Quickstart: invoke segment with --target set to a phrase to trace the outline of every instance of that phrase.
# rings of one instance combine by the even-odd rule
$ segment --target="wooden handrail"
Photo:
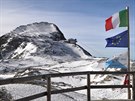
[[[55,77],[59,77],[68,76],[83,75],[92,74],[90,75],[99,74],[114,74],[112,75],[117,74],[132,74],[132,76],[135,72],[134,71],[130,72],[116,72],[102,71],[86,71],[84,72],[75,72],[61,73],[46,74],[45,74],[33,76],[25,77],[16,78],[12,78],[4,79],[0,80],[0,85],[8,84],[15,83],[22,83],[27,81],[31,81],[37,79],[46,78],[50,76],[52,77],[50,78]]]
[[[47,79],[47,92],[44,92],[37,94],[22,98],[15,100],[16,101],[24,101],[24,100],[26,101],[35,99],[40,97],[47,96],[47,101],[51,101],[51,94],[55,94],[68,92],[72,92],[74,91],[87,89],[87,101],[91,101],[90,93],[90,89],[108,88],[132,88],[133,92],[132,90],[133,100],[135,100],[135,71],[129,72],[117,72],[101,71],[86,71],[84,72],[76,72],[62,73],[46,74],[34,76],[27,77],[15,78],[10,78],[2,80],[0,80],[0,85],[15,83],[23,83],[29,81],[35,80],[38,79],[43,79],[41,78]],[[133,81],[132,85],[90,85],[90,75],[94,75],[95,74],[118,74],[116,75],[121,74],[129,74],[133,75]],[[77,75],[87,75],[87,85],[85,86],[78,87],[65,89],[57,90],[55,90],[51,91],[51,78],[57,77],[68,76],[74,76]]]

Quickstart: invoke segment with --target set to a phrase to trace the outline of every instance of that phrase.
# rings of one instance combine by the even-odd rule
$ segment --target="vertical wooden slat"
[[[133,85],[132,91],[133,89],[132,94],[133,94],[132,97],[133,95],[133,100],[135,100],[135,73],[133,73],[133,82],[132,87]]]
[[[91,101],[90,92],[90,74],[87,74],[87,101]]]
[[[49,75],[47,78],[47,101],[51,101],[51,77]]]

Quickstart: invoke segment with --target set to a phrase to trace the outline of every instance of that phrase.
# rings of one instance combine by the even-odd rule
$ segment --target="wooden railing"
[[[1,80],[0,81],[0,85],[10,84],[15,83],[23,83],[25,82],[34,80],[39,79],[47,79],[47,91],[45,92],[40,93],[26,97],[14,100],[17,101],[27,101],[35,99],[40,97],[47,96],[47,101],[51,101],[51,95],[53,94],[57,94],[61,93],[70,92],[81,90],[82,90],[86,89],[87,91],[87,101],[91,101],[91,89],[95,89],[110,88],[132,88],[132,100],[134,101],[135,99],[135,72],[116,72],[100,71],[88,71],[84,72],[75,72],[65,73],[61,73],[47,74],[34,76],[26,77],[16,78],[12,78]],[[131,85],[91,85],[90,75],[94,75],[97,74],[111,74],[115,75],[120,74],[128,74],[133,76],[133,80]],[[76,76],[78,75],[87,75],[87,84],[83,86],[71,88],[64,89],[58,90],[51,90],[51,78],[59,77],[70,76]],[[121,99],[120,101],[122,101]]]

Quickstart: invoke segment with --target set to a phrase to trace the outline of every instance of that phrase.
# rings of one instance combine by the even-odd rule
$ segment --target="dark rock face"
[[[1,52],[0,59],[3,57],[1,56],[5,57],[6,55],[7,54],[13,51],[18,48],[21,43],[25,41],[26,42],[30,41],[26,38],[13,37],[12,40],[11,40],[8,42],[6,41],[10,39],[6,37],[7,38],[2,38],[4,37],[0,38],[0,42],[2,39],[2,42],[0,44],[1,48]]]

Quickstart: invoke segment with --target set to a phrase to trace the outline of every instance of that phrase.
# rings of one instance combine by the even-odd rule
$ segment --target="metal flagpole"
[[[126,7],[127,11],[127,19],[128,23],[127,21],[128,26],[127,30],[128,28],[128,70],[130,73],[130,37],[129,24],[129,7]],[[128,90],[128,99],[131,99],[131,92],[129,87]],[[128,73],[128,82],[129,80],[128,85],[130,85],[130,75]]]

